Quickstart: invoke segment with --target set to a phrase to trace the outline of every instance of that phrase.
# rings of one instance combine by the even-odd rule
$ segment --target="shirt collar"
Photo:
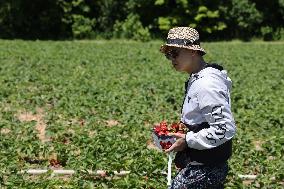
[[[206,67],[207,69],[209,64],[207,63],[205,63],[205,65],[202,69],[195,73],[191,73],[190,76],[190,77],[194,77],[192,78],[197,77],[198,77],[199,74],[202,73],[202,72]]]

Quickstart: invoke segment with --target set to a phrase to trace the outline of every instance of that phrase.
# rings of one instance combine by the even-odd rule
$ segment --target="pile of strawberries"
[[[182,124],[176,123],[172,123],[169,127],[167,123],[168,122],[162,121],[159,125],[155,125],[153,129],[154,134],[157,136],[159,141],[157,141],[160,145],[162,149],[166,149],[170,148],[174,141],[172,136],[168,136],[169,133],[185,133],[186,126],[185,128]]]
[[[163,121],[158,125],[154,126],[154,131],[158,136],[162,136],[162,135],[166,136],[167,135],[171,132],[172,133],[185,133],[185,127],[184,127],[177,123],[172,123],[170,126],[170,128],[168,128],[168,124],[164,121]]]

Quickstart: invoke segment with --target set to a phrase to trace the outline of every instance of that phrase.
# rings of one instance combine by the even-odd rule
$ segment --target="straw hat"
[[[205,50],[200,46],[199,35],[197,31],[193,28],[187,27],[177,27],[170,29],[168,33],[167,40],[166,44],[162,45],[160,49],[160,52],[165,53],[171,48],[168,47],[177,47],[195,50],[201,51],[202,55],[206,54]]]

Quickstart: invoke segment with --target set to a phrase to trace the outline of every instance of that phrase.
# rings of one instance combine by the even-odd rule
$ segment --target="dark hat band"
[[[200,45],[200,41],[198,40],[196,40],[192,42],[190,40],[186,39],[181,39],[177,38],[173,39],[168,38],[167,40],[167,44],[171,44],[182,45],[186,46],[195,45]]]

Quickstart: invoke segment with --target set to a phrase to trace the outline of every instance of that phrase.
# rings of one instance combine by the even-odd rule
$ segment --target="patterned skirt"
[[[171,186],[167,189],[223,189],[224,185],[223,184],[228,173],[229,167],[228,169],[228,164],[229,163],[225,162],[217,165],[195,165],[187,164],[187,166],[179,171],[175,177],[172,181]]]

